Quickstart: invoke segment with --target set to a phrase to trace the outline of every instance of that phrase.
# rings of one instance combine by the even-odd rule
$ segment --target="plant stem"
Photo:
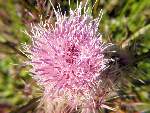
[[[130,46],[130,42],[133,40],[138,39],[136,38],[141,38],[139,36],[143,34],[150,29],[150,24],[147,25],[140,29],[128,38],[123,42],[122,42],[121,46],[123,47],[121,48],[125,48],[129,46]]]

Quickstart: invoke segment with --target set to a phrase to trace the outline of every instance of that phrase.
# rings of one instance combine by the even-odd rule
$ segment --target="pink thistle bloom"
[[[44,90],[44,95],[48,97],[46,101],[50,103],[56,102],[60,103],[63,101],[67,102],[67,104],[73,108],[81,107],[84,113],[96,112],[96,108],[97,109],[104,106],[103,103],[104,99],[107,94],[109,87],[104,85],[105,83],[102,78],[102,73],[108,66],[109,59],[105,58],[104,53],[105,49],[106,49],[113,44],[105,44],[102,40],[101,35],[98,31],[99,21],[100,21],[100,17],[93,19],[93,17],[88,14],[86,9],[84,7],[84,14],[81,13],[82,5],[80,5],[74,11],[70,9],[70,16],[63,15],[58,11],[54,10],[57,20],[54,26],[50,25],[48,21],[42,22],[37,25],[32,26],[30,37],[32,38],[32,46],[28,45],[25,49],[30,54],[28,55],[30,59],[29,64],[32,65],[32,72],[34,73],[33,78],[37,80],[37,83],[43,86],[45,91]],[[51,113],[49,109],[48,113]]]

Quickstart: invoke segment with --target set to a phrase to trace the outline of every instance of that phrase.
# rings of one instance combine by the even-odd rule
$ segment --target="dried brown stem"
[[[15,43],[8,41],[4,42],[0,42],[0,44],[6,46],[10,48],[16,53],[24,57],[26,57],[26,55],[21,52],[21,51],[16,48],[17,45]]]
[[[28,101],[30,102],[25,105],[9,113],[27,113],[29,111],[33,110],[38,106],[39,102],[38,100],[41,98],[39,97],[35,98],[34,98],[30,101]]]

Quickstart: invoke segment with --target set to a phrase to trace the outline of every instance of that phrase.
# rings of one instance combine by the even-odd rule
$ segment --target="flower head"
[[[58,11],[54,9],[57,21],[53,27],[47,20],[44,24],[44,21],[37,25],[32,26],[30,37],[32,38],[32,46],[27,46],[26,51],[31,54],[29,55],[30,59],[29,64],[32,65],[32,72],[34,73],[33,78],[37,80],[38,83],[44,87],[44,95],[49,96],[47,101],[52,102],[50,101],[57,102],[66,101],[68,105],[74,108],[78,107],[87,108],[82,111],[87,113],[93,110],[98,107],[102,107],[103,100],[107,93],[109,87],[105,85],[105,81],[103,81],[102,77],[103,71],[107,68],[109,59],[105,58],[104,53],[105,49],[109,47],[112,44],[105,44],[102,40],[101,35],[98,31],[99,21],[100,21],[100,17],[93,19],[93,17],[88,14],[86,9],[82,15],[82,4],[74,10],[70,10],[70,16],[63,15]]]

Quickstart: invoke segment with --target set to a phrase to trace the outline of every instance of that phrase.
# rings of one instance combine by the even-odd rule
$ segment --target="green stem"
[[[122,43],[121,47],[122,45],[122,48],[126,48],[126,47],[130,46],[130,42],[133,40],[135,40],[136,39],[141,37],[139,36],[143,34],[150,29],[150,24],[149,24],[140,29],[135,33],[132,35],[130,35],[132,36],[128,38]]]

